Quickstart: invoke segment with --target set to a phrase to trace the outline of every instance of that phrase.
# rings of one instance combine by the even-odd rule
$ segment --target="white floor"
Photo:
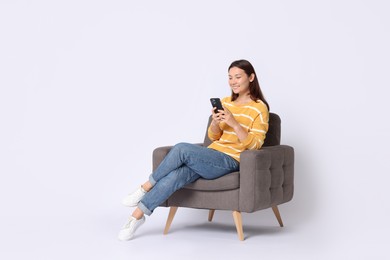
[[[314,170],[308,163],[302,163],[303,156],[297,156],[297,161],[294,198],[291,202],[278,206],[285,226],[280,228],[272,210],[268,209],[249,214],[243,212],[244,241],[239,241],[231,212],[216,210],[213,222],[207,222],[208,210],[179,208],[168,235],[162,235],[169,209],[158,207],[137,232],[133,240],[121,243],[117,238],[117,234],[132,210],[122,206],[120,202],[123,196],[146,178],[147,174],[136,174],[148,170],[140,168],[151,163],[143,162],[133,165],[130,160],[115,164],[108,160],[89,163],[92,159],[84,158],[83,163],[66,164],[66,156],[63,161],[51,159],[44,165],[36,155],[30,165],[18,164],[18,160],[28,162],[28,158],[14,156],[14,161],[10,160],[3,171],[8,176],[0,181],[0,259],[11,260],[35,259],[39,260],[86,259],[102,260],[113,259],[132,259],[141,255],[145,259],[167,258],[183,256],[187,259],[216,258],[221,255],[226,259],[244,259],[256,257],[265,259],[390,259],[390,253],[387,249],[390,227],[388,223],[389,211],[387,180],[378,183],[373,177],[371,183],[366,180],[370,171],[366,169],[345,171],[322,167]],[[355,179],[351,178],[351,174],[355,174]]]
[[[122,242],[116,239],[117,233],[126,218],[130,209],[118,207],[107,212],[94,215],[44,216],[13,217],[9,216],[2,220],[1,227],[1,244],[0,259],[134,259],[134,257],[144,257],[141,259],[154,259],[158,257],[194,259],[210,258],[215,259],[220,256],[226,259],[248,258],[257,257],[261,259],[334,259],[382,259],[390,254],[384,251],[384,243],[364,240],[330,229],[325,226],[315,225],[315,222],[305,224],[296,219],[297,213],[289,217],[290,206],[286,204],[279,207],[286,226],[280,229],[270,209],[250,214],[243,214],[245,241],[238,240],[231,212],[216,211],[213,222],[207,222],[207,210],[179,209],[174,220],[168,235],[162,234],[168,209],[159,207],[154,213],[138,231],[132,241]],[[370,258],[375,255],[379,258]],[[347,241],[343,239],[349,237]]]
[[[303,251],[302,242],[309,242],[310,238],[301,235],[297,236],[296,228],[292,227],[278,228],[276,220],[272,223],[266,218],[267,213],[248,217],[244,215],[245,226],[245,242],[238,241],[232,218],[228,212],[217,212],[213,223],[207,222],[207,211],[202,210],[198,212],[194,210],[183,209],[178,211],[176,218],[168,235],[162,235],[165,220],[161,217],[150,217],[138,231],[133,240],[126,242],[121,242],[116,239],[117,232],[125,219],[125,214],[109,214],[96,216],[38,217],[20,217],[6,220],[2,227],[2,234],[8,234],[1,240],[2,248],[0,255],[2,259],[128,259],[135,256],[148,256],[144,259],[165,256],[184,256],[188,259],[198,259],[202,256],[215,257],[221,255],[234,258],[241,255],[252,256],[257,254],[275,256],[296,254],[298,256],[308,255],[312,253]],[[155,214],[167,216],[167,209],[158,209]],[[257,226],[253,224],[255,217],[259,217]]]

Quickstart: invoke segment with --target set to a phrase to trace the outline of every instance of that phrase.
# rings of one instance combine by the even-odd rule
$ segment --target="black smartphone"
[[[218,113],[218,110],[223,110],[222,104],[220,99],[218,98],[210,98],[210,100],[213,108],[214,107],[217,109],[214,109],[214,113]]]

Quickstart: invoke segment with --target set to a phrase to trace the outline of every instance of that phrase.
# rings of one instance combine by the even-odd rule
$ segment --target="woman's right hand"
[[[213,111],[217,108],[213,107],[211,112],[212,114],[212,119],[213,119],[211,123],[211,126],[215,129],[213,130],[217,130],[218,128],[219,132],[221,130],[219,126],[219,124],[222,120],[223,110],[219,110],[218,114]],[[218,131],[213,131],[216,132]]]

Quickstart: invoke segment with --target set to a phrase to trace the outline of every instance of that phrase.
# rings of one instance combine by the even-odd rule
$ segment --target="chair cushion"
[[[192,183],[189,184],[184,187],[184,189],[196,190],[203,191],[216,191],[231,190],[239,188],[239,172],[233,172],[213,180],[208,180],[201,178]]]

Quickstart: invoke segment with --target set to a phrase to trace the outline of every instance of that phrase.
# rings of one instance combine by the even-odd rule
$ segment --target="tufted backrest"
[[[269,113],[269,128],[267,132],[265,142],[263,146],[271,146],[280,145],[281,137],[281,120],[280,118],[277,114],[273,113]]]
[[[266,136],[265,142],[263,146],[273,146],[278,145],[280,144],[281,134],[281,120],[279,116],[277,114],[273,113],[269,113],[269,128],[267,133]],[[206,132],[204,140],[204,146],[207,146],[211,144],[211,140],[208,137],[207,130],[211,122],[212,118],[210,115],[206,130]]]

